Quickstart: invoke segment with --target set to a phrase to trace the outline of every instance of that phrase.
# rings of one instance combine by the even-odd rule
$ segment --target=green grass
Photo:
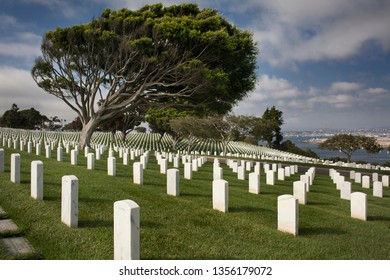
[[[37,251],[29,258],[48,259],[113,259],[113,203],[118,200],[131,199],[139,204],[141,213],[141,259],[355,259],[390,259],[390,188],[384,188],[384,198],[372,197],[372,189],[366,190],[353,182],[353,190],[368,193],[368,222],[350,218],[350,202],[339,198],[339,194],[329,176],[317,175],[308,197],[308,205],[299,205],[299,235],[295,236],[277,231],[277,195],[292,194],[293,181],[299,180],[299,174],[277,182],[277,186],[266,186],[264,172],[261,177],[261,195],[248,194],[248,181],[237,180],[236,175],[223,164],[224,177],[229,183],[229,213],[222,213],[212,209],[212,163],[207,163],[197,172],[193,172],[193,180],[183,179],[184,169],[180,167],[180,198],[166,195],[166,177],[160,173],[155,158],[151,155],[148,167],[144,174],[144,186],[132,184],[132,164],[125,167],[117,156],[117,177],[109,177],[106,171],[106,158],[96,162],[94,170],[87,170],[85,157],[80,153],[77,166],[70,165],[70,156],[64,152],[64,162],[56,162],[54,151],[51,159],[5,148],[5,172],[0,174],[0,205],[20,228],[19,234],[27,238]],[[61,178],[65,175],[76,175],[79,180],[79,228],[72,229],[61,223]],[[37,159],[44,161],[44,201],[36,201],[30,197],[30,162]],[[9,175],[10,155],[14,152],[21,153],[21,184],[11,184]],[[0,244],[0,259],[9,259]]]

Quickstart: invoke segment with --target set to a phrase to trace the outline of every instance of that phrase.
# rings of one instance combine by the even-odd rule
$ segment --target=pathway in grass
[[[26,238],[19,236],[21,231],[18,227],[13,221],[14,220],[9,219],[7,213],[0,206],[0,231],[1,243],[3,247],[0,251],[0,257],[3,256],[2,259],[6,259],[10,258],[12,259],[35,258],[38,256],[34,252],[33,248]]]

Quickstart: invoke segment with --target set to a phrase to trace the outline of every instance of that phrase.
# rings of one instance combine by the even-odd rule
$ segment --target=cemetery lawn
[[[384,188],[384,198],[372,197],[372,189],[364,189],[353,182],[353,190],[368,193],[368,222],[350,218],[350,201],[339,199],[339,192],[328,175],[317,175],[308,195],[308,205],[299,205],[299,235],[295,236],[277,231],[277,196],[284,194],[292,194],[292,186],[302,173],[287,177],[285,181],[277,181],[275,186],[265,185],[265,174],[261,172],[261,193],[257,195],[248,193],[248,176],[246,181],[237,180],[235,174],[222,163],[224,177],[229,183],[229,213],[223,213],[212,209],[212,163],[207,163],[193,174],[193,180],[183,179],[184,170],[182,164],[180,170],[180,197],[174,197],[166,195],[166,175],[160,174],[155,157],[151,154],[148,166],[144,173],[144,185],[133,185],[132,180],[132,163],[125,167],[117,154],[117,171],[115,177],[107,176],[106,165],[106,152],[100,161],[96,161],[94,170],[86,170],[86,159],[82,153],[78,157],[78,166],[70,166],[70,155],[64,152],[64,162],[57,162],[53,151],[51,159],[4,147],[5,153],[5,172],[0,174],[0,205],[19,227],[18,235],[26,237],[37,251],[27,258],[46,259],[86,259],[90,260],[113,259],[113,205],[116,200],[132,199],[140,206],[141,220],[140,225],[141,259],[239,259],[243,260],[266,259],[274,260],[309,259],[349,259],[353,260],[390,259],[390,188]],[[65,175],[76,175],[79,180],[79,228],[72,229],[61,223],[61,178]],[[44,164],[44,201],[36,201],[30,197],[30,165],[32,160],[42,160]],[[21,154],[21,184],[10,183],[10,155],[15,152]],[[9,259],[4,249],[0,242],[0,259]]]

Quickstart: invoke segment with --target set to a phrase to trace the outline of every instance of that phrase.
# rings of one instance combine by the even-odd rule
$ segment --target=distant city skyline
[[[258,81],[256,89],[251,93],[233,109],[233,113],[240,115],[254,115],[261,116],[267,107],[275,106],[282,111],[285,123],[282,127],[282,131],[297,130],[295,131],[322,129],[362,129],[390,127],[390,16],[390,1],[382,0],[335,0],[321,1],[299,0],[243,0],[239,2],[218,0],[200,0],[190,2],[199,4],[200,8],[215,8],[225,17],[240,28],[251,30],[259,46],[258,71]],[[35,108],[48,117],[57,116],[70,122],[77,116],[64,103],[40,89],[31,78],[30,72],[35,60],[40,54],[40,44],[44,33],[57,27],[64,27],[89,22],[93,17],[98,17],[105,8],[118,9],[124,8],[137,9],[145,5],[160,2],[167,6],[188,2],[179,0],[158,1],[110,0],[57,1],[43,0],[2,0],[0,16],[0,109],[0,115],[15,103],[22,109]]]

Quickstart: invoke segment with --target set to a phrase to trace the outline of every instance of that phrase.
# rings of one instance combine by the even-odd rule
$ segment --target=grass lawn
[[[78,166],[70,166],[70,155],[64,152],[64,162],[57,162],[53,151],[51,159],[5,148],[5,172],[0,174],[0,205],[20,228],[19,235],[26,237],[37,251],[31,258],[44,259],[113,259],[113,202],[127,198],[133,200],[140,206],[141,220],[141,259],[268,259],[272,260],[305,259],[390,259],[390,188],[384,188],[384,198],[372,197],[372,189],[364,189],[353,182],[353,190],[368,193],[368,222],[350,218],[350,202],[339,198],[339,193],[329,176],[317,175],[308,197],[308,205],[299,205],[299,235],[295,236],[277,231],[277,196],[284,194],[292,194],[292,186],[301,174],[296,174],[283,181],[276,181],[276,186],[265,186],[265,174],[261,173],[261,195],[248,194],[248,181],[236,180],[236,174],[223,164],[224,179],[229,182],[229,213],[223,213],[212,209],[212,163],[205,164],[198,172],[194,172],[192,181],[183,178],[184,171],[182,165],[180,169],[180,198],[166,195],[166,175],[160,174],[155,157],[151,154],[148,167],[144,173],[144,186],[132,184],[132,164],[125,167],[117,156],[117,177],[107,176],[105,154],[101,160],[95,162],[95,170],[87,170],[83,151],[78,158]],[[72,229],[61,223],[61,178],[65,175],[76,175],[79,180],[79,228]],[[40,159],[44,164],[44,201],[36,201],[30,197],[30,161]],[[10,183],[10,155],[16,152],[21,154],[21,184]],[[8,259],[4,249],[0,243],[0,259]]]

